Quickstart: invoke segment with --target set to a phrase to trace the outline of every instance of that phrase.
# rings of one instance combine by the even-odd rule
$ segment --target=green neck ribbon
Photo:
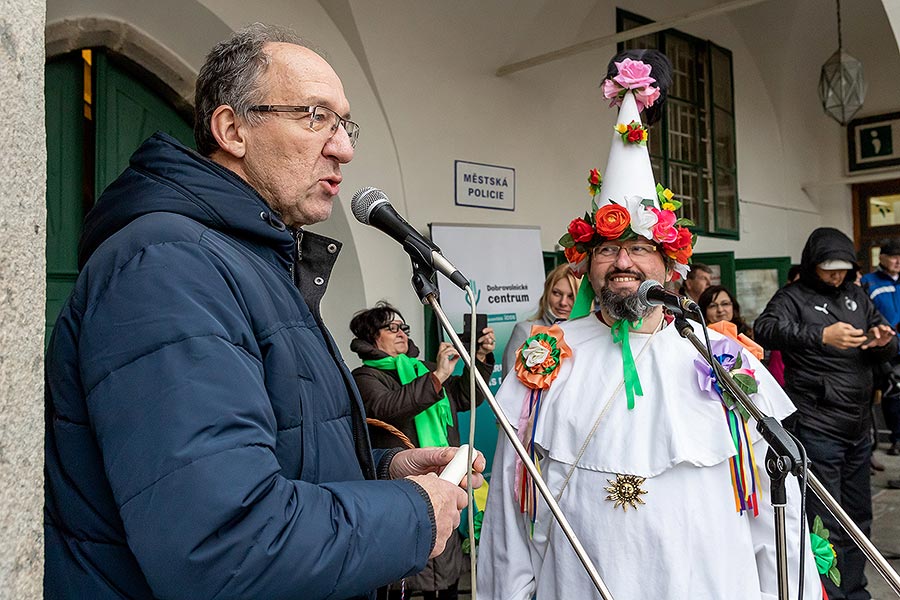
[[[629,335],[629,329],[638,330],[642,325],[643,318],[631,323],[623,319],[615,322],[611,328],[613,342],[622,345],[622,353],[624,373],[624,383],[627,401],[627,406],[629,410],[634,409],[634,399],[635,395],[642,396],[643,392],[633,355],[630,348]]]
[[[576,319],[591,314],[594,300],[596,295],[594,290],[591,285],[587,275],[583,277],[571,311],[568,320]]]
[[[420,447],[449,447],[447,428],[453,425],[452,410],[446,393],[442,388],[440,399],[428,408],[416,415],[414,419]],[[401,385],[405,385],[417,378],[430,372],[426,365],[421,360],[402,354],[393,357],[389,356],[375,360],[363,360],[363,364],[383,371],[397,371]]]

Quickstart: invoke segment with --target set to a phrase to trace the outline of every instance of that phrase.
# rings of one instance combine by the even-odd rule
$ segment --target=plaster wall
[[[0,598],[38,600],[42,594],[43,552],[42,548],[43,464],[42,418],[43,414],[43,345],[45,281],[45,150],[43,88],[43,59],[44,3],[40,0],[0,0],[0,89],[4,89],[4,100],[0,105],[0,119],[7,129],[0,139],[0,236],[3,242],[0,246]]]
[[[421,232],[432,222],[540,225],[544,250],[552,249],[571,218],[589,206],[584,180],[590,167],[605,167],[616,112],[607,109],[598,87],[607,61],[616,49],[610,45],[500,78],[494,74],[498,66],[614,32],[616,6],[661,21],[710,6],[705,0],[685,0],[675,3],[658,0],[572,0],[562,3],[543,0],[461,0],[452,3],[403,0],[375,3],[362,0],[275,0],[251,7],[238,0],[198,0],[174,28],[136,4],[105,0],[56,0],[48,5],[48,15],[107,13],[131,20],[196,67],[220,31],[260,20],[292,26],[322,49],[342,77],[355,119],[364,126],[354,162],[344,169],[345,180],[332,220],[316,228],[346,242],[335,284],[329,291],[326,314],[343,348],[349,347],[346,325],[353,311],[384,297],[400,306],[420,336],[421,312],[409,286],[409,262],[395,242],[349,217],[349,198],[355,190],[368,185],[382,188],[400,212]],[[832,225],[852,234],[849,180],[844,176],[844,129],[822,114],[815,92],[820,66],[836,47],[834,8],[828,0],[792,0],[764,2],[723,15],[683,24],[679,29],[730,49],[734,54],[741,236],[739,241],[703,237],[697,251],[732,250],[737,257],[790,256],[797,261],[806,235],[818,225]],[[894,110],[900,55],[880,0],[859,0],[844,9],[844,46],[865,63],[870,86],[864,114]],[[516,210],[512,212],[454,206],[453,163],[457,159],[516,168]]]

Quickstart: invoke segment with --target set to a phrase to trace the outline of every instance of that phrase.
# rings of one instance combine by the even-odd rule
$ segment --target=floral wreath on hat
[[[609,199],[609,203],[598,207],[597,196],[601,193],[602,179],[599,169],[591,169],[588,179],[588,190],[592,197],[592,211],[570,221],[567,233],[560,238],[559,243],[565,250],[565,256],[573,273],[579,278],[588,271],[590,249],[607,241],[623,241],[643,237],[656,243],[672,262],[676,278],[686,278],[696,236],[687,228],[695,224],[687,218],[680,218],[674,213],[683,206],[669,189],[656,184],[657,198],[626,197],[622,204]],[[660,89],[653,85],[656,81],[651,75],[652,66],[626,57],[622,62],[614,62],[619,72],[616,76],[605,79],[601,87],[605,98],[611,99],[610,106],[621,105],[626,93],[632,93],[639,110],[651,107],[660,96]],[[639,122],[633,121],[628,124],[619,123],[614,128],[625,144],[646,145],[647,129]]]
[[[672,191],[657,184],[657,192],[660,209],[653,200],[634,196],[625,199],[624,206],[613,202],[601,207],[597,206],[596,197],[600,192],[600,175],[597,169],[592,169],[589,178],[589,190],[592,194],[592,211],[571,221],[567,232],[559,240],[570,268],[577,278],[583,276],[588,270],[590,249],[607,241],[624,241],[634,239],[640,236],[652,241],[660,246],[664,254],[674,262],[674,269],[678,276],[686,279],[696,237],[687,227],[695,225],[690,219],[677,217],[676,212],[683,204],[674,198]]]

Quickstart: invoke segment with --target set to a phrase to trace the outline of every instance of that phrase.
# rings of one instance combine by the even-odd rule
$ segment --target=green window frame
[[[674,192],[683,205],[680,215],[691,219],[696,225],[693,229],[697,234],[739,240],[740,222],[737,180],[733,71],[732,53],[728,49],[673,29],[669,29],[620,43],[618,49],[656,48],[665,53],[673,63],[673,80],[663,117],[651,133],[648,146],[655,177]],[[653,22],[645,17],[617,8],[617,31],[620,32]]]

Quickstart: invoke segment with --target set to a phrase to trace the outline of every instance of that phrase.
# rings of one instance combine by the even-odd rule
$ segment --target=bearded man
[[[692,249],[691,234],[673,213],[679,206],[669,190],[656,189],[645,144],[628,143],[620,129],[641,127],[639,99],[653,99],[654,90],[630,82],[647,80],[646,62],[661,62],[658,53],[621,55],[611,63],[611,78],[626,91],[604,83],[605,94],[622,102],[604,182],[593,189],[595,212],[573,221],[562,241],[573,269],[586,272],[570,321],[549,327],[535,327],[518,352],[515,373],[504,381],[497,398],[613,597],[684,599],[710,598],[771,599],[778,598],[774,522],[763,461],[768,448],[749,420],[717,393],[708,368],[688,341],[683,340],[662,307],[643,304],[636,293],[644,280],[666,282],[686,274]],[[600,597],[597,591],[507,440],[500,436],[495,457],[479,552],[478,587],[482,599],[514,600]],[[795,408],[763,366],[735,341],[710,331],[714,352],[731,372],[741,371],[755,384],[754,400],[764,413],[783,419]],[[792,598],[798,589],[800,556],[805,560],[804,600],[822,598],[808,539],[800,539],[800,497],[796,480],[787,480],[788,573]],[[665,78],[653,64],[653,78],[662,83]],[[589,312],[590,301],[596,298],[597,312]]]

